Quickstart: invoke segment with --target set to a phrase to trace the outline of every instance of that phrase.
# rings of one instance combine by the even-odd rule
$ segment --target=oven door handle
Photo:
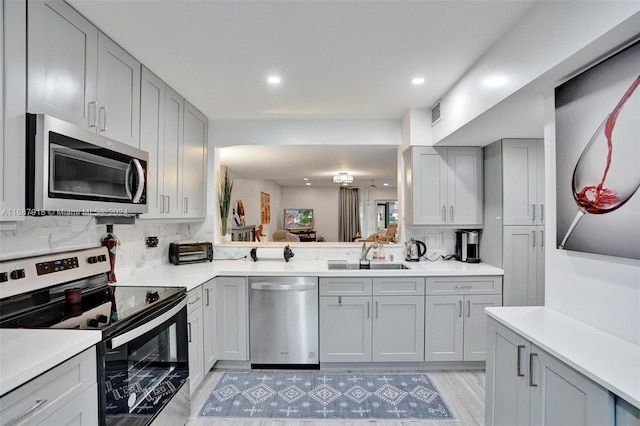
[[[124,333],[122,335],[116,336],[111,339],[111,348],[115,349],[131,341],[136,338],[141,336],[163,323],[175,315],[188,304],[186,298],[185,298],[167,312],[139,326],[134,329]]]

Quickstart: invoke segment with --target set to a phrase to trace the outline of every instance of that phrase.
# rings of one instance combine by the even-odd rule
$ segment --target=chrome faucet
[[[376,250],[379,246],[377,242],[375,242],[367,248],[366,242],[363,242],[363,244],[361,252],[361,256],[360,261],[362,262],[366,262],[367,260],[367,256],[369,252],[372,248],[376,248]]]

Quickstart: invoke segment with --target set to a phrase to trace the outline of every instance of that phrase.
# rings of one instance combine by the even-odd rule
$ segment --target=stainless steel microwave
[[[137,215],[148,211],[146,195],[148,153],[138,149],[47,115],[37,114],[27,114],[27,210],[34,213],[72,215],[82,214],[95,215]]]

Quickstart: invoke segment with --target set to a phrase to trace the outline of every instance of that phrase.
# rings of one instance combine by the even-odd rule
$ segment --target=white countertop
[[[227,260],[179,265],[165,264],[136,272],[131,275],[119,279],[117,285],[126,286],[184,286],[188,291],[217,276],[313,276],[326,277],[349,276],[374,276],[378,277],[403,276],[502,276],[504,270],[484,263],[472,264],[452,260],[448,261],[394,262],[403,264],[411,269],[401,270],[396,269],[386,270],[377,269],[367,270],[329,270],[327,260],[292,260],[288,262],[281,260],[261,260],[257,262],[247,259]]]
[[[488,315],[527,339],[542,349],[633,405],[640,408],[640,346],[565,315],[546,307],[503,307],[499,308],[486,308]]]
[[[99,331],[87,330],[60,330],[0,329],[0,397],[50,369],[96,344],[101,340],[103,334]]]

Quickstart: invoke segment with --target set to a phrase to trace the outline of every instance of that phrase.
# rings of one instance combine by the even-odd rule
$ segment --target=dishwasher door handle
[[[251,289],[257,290],[280,291],[290,291],[307,290],[311,290],[316,288],[316,284],[284,284],[262,283],[251,283]]]

